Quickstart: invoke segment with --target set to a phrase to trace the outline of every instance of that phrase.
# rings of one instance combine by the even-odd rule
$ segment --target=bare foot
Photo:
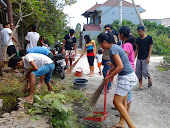
[[[18,98],[18,100],[26,102],[32,104],[34,102],[34,98],[31,96],[27,96],[29,97]]]
[[[90,74],[89,77],[93,77],[94,75],[95,74]]]

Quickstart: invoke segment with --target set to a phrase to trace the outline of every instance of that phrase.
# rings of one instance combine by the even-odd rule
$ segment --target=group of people
[[[130,106],[132,100],[131,93],[133,86],[137,84],[137,78],[139,81],[139,87],[135,91],[140,91],[144,89],[144,87],[142,84],[142,77],[148,78],[148,87],[152,87],[152,80],[148,71],[148,67],[152,50],[152,46],[153,42],[151,36],[145,34],[145,30],[144,26],[138,26],[137,31],[140,37],[136,39],[131,34],[129,26],[122,26],[119,30],[119,35],[113,28],[110,24],[105,26],[105,33],[98,34],[97,40],[100,45],[102,49],[98,48],[98,54],[96,55],[96,46],[95,41],[90,39],[89,35],[85,35],[84,38],[85,42],[86,42],[84,51],[82,52],[82,56],[86,50],[87,52],[87,57],[90,69],[90,73],[89,76],[94,76],[94,60],[96,56],[98,59],[97,63],[98,61],[99,73],[101,73],[101,69],[100,67],[103,63],[103,74],[105,82],[108,86],[107,89],[109,90],[111,87],[111,82],[113,82],[114,76],[118,74],[118,83],[116,88],[114,97],[113,102],[115,106],[120,113],[120,121],[115,125],[111,128],[121,128],[125,127],[124,121],[126,121],[130,128],[138,128],[132,122],[129,116],[129,112]],[[135,59],[137,55],[136,70],[135,67]]]
[[[152,87],[152,80],[148,71],[148,66],[150,59],[152,48],[153,41],[151,36],[145,34],[145,30],[144,26],[138,26],[137,31],[140,37],[136,39],[131,35],[130,29],[128,26],[124,26],[119,29],[119,35],[113,28],[111,25],[104,26],[105,32],[98,35],[97,40],[101,48],[98,49],[98,54],[96,55],[97,48],[94,40],[91,40],[89,35],[84,35],[85,44],[85,48],[82,55],[87,51],[87,57],[89,65],[90,73],[88,74],[90,77],[94,76],[94,59],[97,58],[98,65],[99,69],[99,73],[103,72],[104,80],[108,87],[108,91],[111,87],[111,81],[112,83],[114,78],[118,73],[118,81],[114,97],[113,102],[115,106],[120,113],[120,120],[117,124],[112,127],[113,128],[125,127],[124,120],[125,120],[130,128],[138,128],[133,123],[130,118],[128,112],[130,107],[131,99],[131,90],[133,86],[137,84],[137,78],[139,81],[139,87],[136,91],[143,90],[144,86],[142,84],[142,75],[144,78],[148,78],[148,87]],[[20,51],[20,57],[18,56],[13,57],[9,60],[8,65],[10,67],[19,69],[23,68],[27,69],[26,79],[27,77],[28,81],[29,96],[22,98],[18,99],[28,102],[33,103],[34,99],[34,93],[36,82],[36,77],[45,75],[44,80],[47,85],[49,91],[52,91],[52,87],[50,82],[51,76],[55,66],[52,60],[52,53],[48,49],[41,47],[37,47],[37,43],[39,39],[39,35],[36,31],[35,25],[31,25],[31,32],[28,32],[25,38],[27,41],[27,45],[26,50]],[[74,59],[76,55],[76,39],[74,36],[74,31],[72,28],[69,33],[65,35],[63,43],[62,52],[65,56],[66,64],[71,66]],[[4,44],[7,42],[12,32],[8,23],[4,23],[4,28],[1,32],[3,39]],[[16,52],[16,50],[12,40],[9,41],[7,53],[10,56]],[[44,39],[42,37],[40,43],[47,47],[44,43]],[[135,59],[137,55],[136,70],[135,69]],[[19,46],[19,44],[13,36],[12,38]],[[103,64],[103,69],[101,72],[101,64]]]

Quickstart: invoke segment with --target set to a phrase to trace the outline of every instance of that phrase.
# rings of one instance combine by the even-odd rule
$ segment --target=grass
[[[157,66],[157,69],[162,72],[162,71],[166,71],[170,70],[170,67],[167,67]]]

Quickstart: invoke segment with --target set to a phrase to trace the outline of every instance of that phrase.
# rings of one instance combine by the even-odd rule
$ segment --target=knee
[[[29,78],[34,77],[35,77],[34,73],[30,73],[28,76]]]

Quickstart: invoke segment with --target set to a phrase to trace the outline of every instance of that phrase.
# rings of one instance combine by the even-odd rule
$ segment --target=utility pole
[[[7,4],[8,16],[8,20],[10,24],[12,31],[13,29],[13,18],[12,9],[12,5],[11,0],[7,0]]]
[[[120,4],[119,9],[119,26],[122,26],[122,0],[120,0],[119,6]]]
[[[69,27],[72,28],[71,25],[71,18],[75,18],[73,17],[68,17],[69,19]]]
[[[132,2],[134,6],[136,12],[141,25],[145,26],[144,25],[144,24],[142,20],[139,12],[137,8],[134,0],[132,0]]]

